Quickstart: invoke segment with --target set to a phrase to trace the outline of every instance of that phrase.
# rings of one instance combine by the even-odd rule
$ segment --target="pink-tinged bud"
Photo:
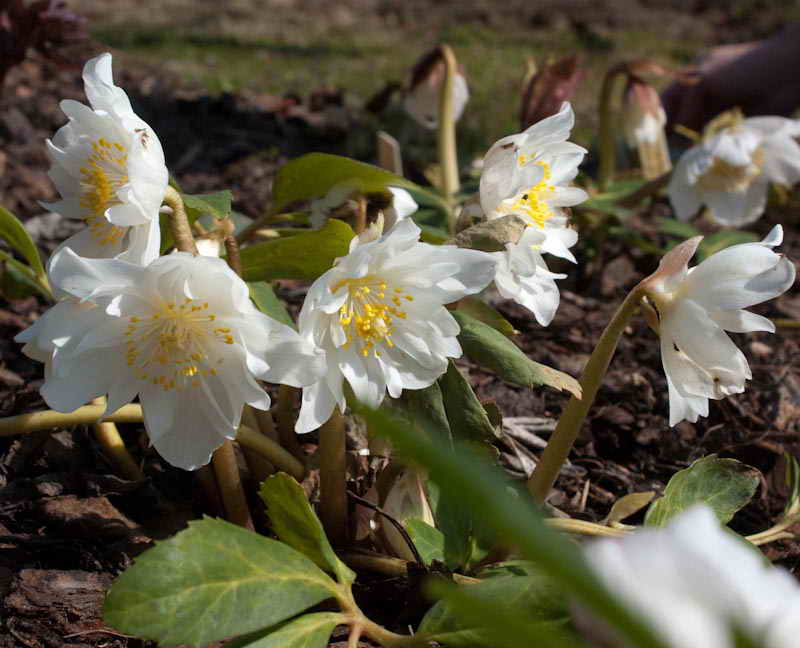
[[[563,102],[569,100],[585,76],[585,72],[580,69],[580,60],[578,56],[569,56],[552,63],[548,63],[529,80],[523,92],[520,115],[521,129],[525,130],[531,125],[559,112]]]
[[[643,174],[648,179],[653,179],[662,175],[672,168],[665,136],[666,115],[657,92],[650,84],[636,76],[629,76],[623,99],[622,124],[624,135],[629,146],[638,151]]]
[[[421,58],[412,69],[406,91],[404,102],[404,108],[415,120],[426,128],[433,129],[437,128],[441,91],[446,75],[446,65],[441,46],[437,46]],[[469,98],[469,92],[463,66],[459,64],[457,73],[453,82],[453,111],[455,120],[459,120]]]

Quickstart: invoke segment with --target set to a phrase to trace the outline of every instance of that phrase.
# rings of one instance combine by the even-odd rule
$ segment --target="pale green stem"
[[[445,68],[445,77],[442,84],[439,107],[438,134],[438,153],[441,177],[441,188],[446,202],[449,208],[448,216],[450,233],[455,234],[455,223],[454,196],[459,190],[459,179],[456,140],[454,99],[454,86],[455,78],[458,72],[456,60],[452,49],[447,45],[442,45],[441,50]]]
[[[778,328],[800,328],[800,320],[796,320],[788,318],[773,318],[772,321],[774,325]]]
[[[50,410],[19,415],[0,419],[0,437],[12,436],[48,429],[70,427],[83,424],[92,424],[102,421],[108,421],[116,423],[142,423],[143,419],[142,410],[140,404],[129,404],[104,417],[105,406],[90,405],[79,408],[69,413],[63,413]],[[237,431],[237,441],[259,453],[279,468],[301,481],[305,474],[305,466],[275,441],[243,425]]]
[[[346,490],[346,435],[344,418],[336,405],[330,418],[319,430],[320,501],[320,517],[328,537],[334,546],[344,546],[348,539],[347,528],[348,504]]]
[[[227,518],[230,522],[251,530],[254,528],[242,482],[234,447],[230,440],[226,439],[222,445],[213,452],[212,462],[220,490]]]
[[[143,475],[137,464],[129,453],[114,422],[105,421],[94,423],[93,428],[97,439],[107,456],[122,476],[130,480],[137,481],[143,479]],[[93,404],[106,409],[106,397],[99,397],[93,400]]]
[[[197,255],[198,253],[181,195],[172,186],[168,186],[162,201],[172,209],[172,213],[169,218],[170,226],[175,246],[177,250],[191,253]]]
[[[618,64],[608,70],[603,80],[599,102],[599,159],[598,184],[600,192],[606,192],[613,181],[615,173],[615,137],[612,108],[613,91],[616,80],[626,69],[624,64]]]
[[[528,481],[527,486],[537,504],[543,504],[571,450],[603,379],[619,340],[629,320],[638,306],[644,294],[640,284],[630,292],[604,331],[583,372],[580,381],[582,392],[582,398],[571,397],[533,473]]]

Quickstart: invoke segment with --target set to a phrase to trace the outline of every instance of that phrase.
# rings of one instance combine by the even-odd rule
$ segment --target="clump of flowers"
[[[647,294],[657,309],[662,359],[669,389],[670,411],[670,424],[674,425],[684,419],[694,422],[699,416],[708,416],[708,400],[743,392],[751,374],[746,358],[724,331],[740,333],[758,331],[774,332],[775,326],[771,320],[743,309],[781,295],[793,285],[795,278],[795,265],[788,259],[772,250],[782,242],[783,234],[781,226],[777,226],[759,243],[749,243],[732,246],[713,255],[694,268],[688,268],[688,263],[700,242],[700,237],[689,240],[675,248],[663,258],[657,272],[644,283]]]
[[[586,152],[582,147],[567,141],[574,124],[574,116],[570,104],[565,102],[558,113],[535,124],[521,133],[505,137],[494,144],[485,157],[480,184],[481,207],[489,220],[516,213],[528,226],[518,242],[508,244],[505,252],[497,253],[498,269],[495,283],[502,297],[513,299],[533,312],[538,322],[546,327],[552,319],[559,304],[559,294],[554,280],[566,276],[549,272],[541,253],[549,253],[576,263],[575,257],[569,250],[577,241],[577,233],[568,226],[568,217],[562,208],[578,204],[587,198],[585,191],[571,185],[578,172],[578,168]]]
[[[669,197],[679,220],[689,220],[704,204],[708,209],[710,217],[721,225],[739,227],[756,221],[763,213],[766,203],[769,183],[773,183],[790,187],[800,181],[800,147],[794,139],[800,135],[800,121],[774,116],[742,118],[740,114],[735,113],[723,116],[709,126],[702,140],[683,154],[676,166],[668,187]]]
[[[319,379],[325,367],[323,354],[289,327],[258,312],[250,301],[247,286],[221,259],[179,252],[157,259],[145,266],[118,259],[87,259],[66,246],[51,259],[50,278],[57,291],[66,297],[15,338],[28,356],[45,363],[46,380],[40,392],[50,408],[67,413],[106,393],[108,414],[139,396],[147,432],[158,453],[175,466],[191,470],[207,463],[213,451],[227,438],[235,438],[244,404],[268,410],[271,400],[254,378],[298,386],[309,385]]]
[[[83,74],[86,94],[91,107],[72,100],[61,101],[61,107],[69,120],[46,145],[52,165],[49,174],[61,195],[61,200],[46,206],[65,217],[83,220],[87,227],[63,243],[83,256],[94,258],[119,257],[137,263],[146,263],[158,256],[160,244],[159,212],[168,182],[168,174],[160,141],[150,127],[134,113],[126,93],[113,83],[111,54],[103,54],[85,63]]]
[[[377,239],[380,227],[352,240],[349,254],[342,258],[310,287],[299,317],[300,330],[305,339],[326,351],[327,373],[320,381],[303,389],[303,401],[296,429],[299,433],[314,430],[328,420],[337,404],[343,413],[346,405],[343,383],[346,379],[358,401],[377,408],[387,393],[395,399],[406,389],[420,389],[430,385],[447,369],[447,358],[458,358],[462,352],[457,339],[459,325],[444,306],[483,289],[493,278],[496,261],[486,253],[447,246],[435,246],[419,242],[420,230],[410,219],[404,219]]]

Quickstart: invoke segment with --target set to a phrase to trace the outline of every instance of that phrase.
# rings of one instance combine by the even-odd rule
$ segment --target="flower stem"
[[[172,213],[169,218],[170,226],[176,249],[180,251],[189,252],[197,256],[198,251],[193,237],[183,201],[180,193],[171,186],[167,186],[164,197],[163,202],[172,209]]]
[[[347,540],[347,521],[348,505],[346,489],[346,444],[345,421],[337,406],[335,406],[331,418],[319,429],[320,498],[320,517],[328,537],[334,546],[343,546]]]
[[[297,437],[293,429],[294,419],[293,415],[295,396],[298,390],[294,387],[284,384],[280,384],[278,391],[277,401],[275,409],[275,416],[280,444],[299,460],[303,460],[304,454],[297,440]]]
[[[626,68],[625,64],[617,64],[608,70],[603,80],[599,101],[599,162],[598,183],[600,192],[606,192],[613,181],[615,173],[615,150],[616,146],[612,115],[612,102],[614,85],[617,77],[625,72]]]
[[[587,363],[580,380],[582,391],[582,398],[571,397],[536,467],[527,484],[529,491],[538,504],[543,504],[571,450],[602,381],[622,333],[645,293],[639,284],[629,293],[607,326]]]
[[[458,72],[456,60],[452,49],[447,45],[441,45],[441,52],[445,67],[445,77],[441,89],[439,108],[438,133],[437,145],[441,177],[441,188],[446,202],[449,207],[449,229],[451,234],[455,233],[454,195],[459,191],[459,180],[455,125],[454,90],[455,78]]]
[[[143,479],[143,474],[136,463],[127,450],[124,443],[114,422],[98,422],[93,425],[95,435],[106,455],[111,461],[122,476],[129,480],[136,481]],[[106,404],[106,397],[100,397],[93,400],[92,404],[105,408]]]
[[[212,462],[219,486],[228,520],[235,524],[253,530],[253,524],[245,494],[242,485],[240,472],[233,445],[231,441],[226,439],[223,443],[212,455]]]
[[[238,276],[242,277],[242,268],[239,247],[234,235],[229,235],[224,238],[224,243],[226,251],[226,256],[228,264]]]
[[[84,406],[69,413],[63,413],[50,410],[19,415],[0,419],[0,437],[19,435],[47,429],[70,427],[83,424],[95,424],[101,420],[117,423],[142,423],[143,419],[142,410],[140,404],[129,404],[104,417],[105,406],[95,405]],[[248,446],[266,458],[277,467],[299,480],[303,479],[305,472],[304,465],[272,439],[242,424],[237,431],[237,440],[240,444]]]

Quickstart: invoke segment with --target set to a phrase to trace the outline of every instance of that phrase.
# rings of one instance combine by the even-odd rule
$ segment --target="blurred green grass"
[[[440,28],[437,39],[415,37],[413,30],[358,31],[354,29],[333,30],[304,39],[286,40],[257,39],[152,28],[97,28],[92,35],[98,40],[144,61],[162,66],[205,88],[211,94],[243,90],[278,95],[294,92],[303,96],[323,86],[336,86],[345,89],[349,103],[361,105],[389,81],[403,81],[415,60],[437,42],[451,43],[460,62],[465,65],[472,98],[459,126],[462,155],[481,155],[496,139],[519,130],[518,117],[522,76],[529,56],[538,63],[576,53],[581,54],[586,77],[572,101],[577,115],[575,140],[588,145],[596,128],[596,97],[606,69],[614,63],[626,59],[648,57],[673,67],[686,65],[703,46],[702,42],[664,40],[654,31],[632,30],[616,31],[608,35],[580,35],[568,27],[550,30],[495,30],[472,24],[453,24]]]

